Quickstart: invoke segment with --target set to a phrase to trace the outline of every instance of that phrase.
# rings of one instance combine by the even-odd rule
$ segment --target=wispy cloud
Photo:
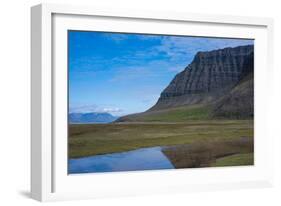
[[[104,37],[115,42],[116,43],[121,43],[123,41],[128,39],[129,37],[130,39],[130,36],[125,34],[115,33],[114,34],[110,33],[103,33],[103,37]]]
[[[161,40],[161,44],[160,45],[153,48],[152,49],[157,53],[163,52],[164,53],[173,61],[178,61],[192,55],[193,56],[199,51],[206,51],[224,48],[227,47],[233,47],[241,45],[253,44],[252,40],[227,39],[217,38],[192,37],[190,37],[168,36],[164,36]]]
[[[116,71],[112,77],[108,82],[128,81],[136,80],[142,78],[142,79],[161,78],[161,76],[163,76],[172,74],[172,75],[177,73],[183,70],[185,67],[187,63],[186,61],[179,63],[174,62],[170,61],[160,60],[150,60],[152,61],[139,62],[139,64],[135,66],[128,66],[116,67],[115,69]]]
[[[115,82],[124,81],[133,80],[139,78],[141,76],[145,76],[147,77],[152,75],[152,73],[145,67],[141,67],[135,66],[137,67],[129,67],[131,66],[127,67],[118,68],[118,70],[114,76],[108,81],[111,82]]]
[[[94,104],[90,105],[73,106],[70,106],[69,111],[71,113],[93,113],[91,112],[100,113],[109,113],[113,115],[118,116],[121,112],[122,114],[123,110],[117,107],[112,106],[108,105],[103,105],[99,106]]]

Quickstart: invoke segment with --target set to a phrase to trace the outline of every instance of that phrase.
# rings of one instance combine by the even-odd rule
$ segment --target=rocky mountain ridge
[[[235,86],[246,76],[253,71],[253,58],[254,48],[252,44],[247,46],[240,46],[233,48],[227,48],[205,52],[198,52],[191,63],[181,72],[176,75],[169,85],[165,88],[157,102],[150,110],[156,110],[163,109],[175,106],[187,105],[201,103],[207,103],[215,100]]]
[[[147,121],[163,121],[163,114],[165,117],[175,115],[175,110],[177,110],[178,114],[183,119],[188,119],[183,115],[189,115],[191,119],[193,115],[199,112],[191,108],[199,106],[204,111],[208,113],[204,118],[208,118],[249,119],[253,118],[254,112],[254,45],[248,45],[203,52],[198,52],[191,63],[181,72],[177,74],[166,88],[162,92],[156,104],[145,112],[124,116],[117,119],[116,122]],[[165,118],[167,122],[169,118]]]

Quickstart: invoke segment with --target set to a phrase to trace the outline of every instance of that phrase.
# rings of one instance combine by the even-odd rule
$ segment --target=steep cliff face
[[[124,116],[118,119],[117,122],[128,122],[163,121],[167,122],[172,121],[185,121],[191,119],[215,119],[219,118],[238,119],[249,119],[253,118],[254,112],[254,49],[252,45],[247,46],[241,46],[233,48],[228,48],[207,52],[198,52],[191,64],[186,67],[183,71],[176,75],[169,85],[161,94],[157,102],[153,107],[146,111],[141,113]]]
[[[229,118],[253,118],[254,114],[254,70],[253,72],[254,66],[254,58],[253,53],[247,58],[243,67],[243,71],[244,71],[241,75],[240,81],[228,92],[216,100],[213,106],[212,116],[216,118],[218,117]]]
[[[253,71],[253,55],[254,49],[252,45],[242,46],[232,48],[227,48],[206,52],[198,52],[191,64],[186,67],[183,71],[176,75],[169,85],[167,87],[161,94],[159,99],[155,105],[150,110],[150,111],[168,108],[176,106],[213,102],[224,94],[229,91],[241,81],[246,76]]]

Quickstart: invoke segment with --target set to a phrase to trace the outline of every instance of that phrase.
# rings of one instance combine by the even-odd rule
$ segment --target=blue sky
[[[145,111],[155,104],[160,94],[178,72],[182,71],[193,59],[194,55],[199,51],[208,51],[221,48],[243,45],[254,44],[253,40],[213,38],[153,35],[128,34],[85,31],[69,31],[68,38],[68,45],[69,51],[68,55],[69,73],[69,112],[107,112],[112,114],[118,116]]]

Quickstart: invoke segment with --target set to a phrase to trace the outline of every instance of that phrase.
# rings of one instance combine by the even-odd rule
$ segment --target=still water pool
[[[147,170],[166,169],[170,169],[174,168],[173,166],[167,158],[162,152],[160,147],[152,147],[148,148],[144,148],[130,151],[126,152],[116,153],[102,155],[98,155],[81,158],[74,159],[70,159],[68,163],[68,174],[86,173],[103,172],[128,171]]]

